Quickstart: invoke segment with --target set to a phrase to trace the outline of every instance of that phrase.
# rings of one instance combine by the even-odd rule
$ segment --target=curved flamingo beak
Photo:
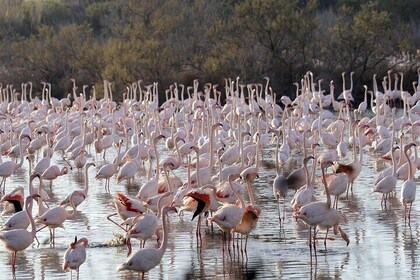
[[[205,208],[209,206],[210,202],[209,195],[205,193],[195,192],[197,191],[193,191],[185,195],[188,197],[190,197],[197,201],[197,208],[193,215],[192,220],[197,216],[202,213]]]

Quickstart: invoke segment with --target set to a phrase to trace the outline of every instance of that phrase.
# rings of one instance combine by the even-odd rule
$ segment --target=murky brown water
[[[247,256],[232,252],[231,259],[226,255],[222,259],[221,234],[217,229],[212,233],[203,226],[203,245],[198,249],[195,233],[196,221],[191,222],[191,214],[187,213],[182,219],[175,214],[170,214],[170,239],[168,248],[160,264],[148,273],[148,279],[253,279],[295,278],[346,279],[420,279],[419,252],[419,216],[420,204],[416,201],[413,206],[411,228],[404,223],[403,210],[397,198],[393,200],[391,210],[380,209],[380,194],[368,195],[376,177],[375,161],[366,150],[362,172],[354,184],[354,194],[349,200],[341,199],[339,205],[345,217],[342,227],[350,236],[350,244],[347,248],[344,241],[339,238],[327,242],[327,251],[323,247],[322,241],[318,241],[317,259],[311,261],[307,240],[307,227],[291,218],[292,211],[288,202],[287,218],[282,231],[279,230],[277,208],[272,192],[272,182],[276,171],[263,166],[259,177],[254,184],[262,210],[257,228],[250,234]],[[88,238],[90,246],[87,250],[87,259],[80,269],[80,279],[131,279],[139,274],[128,272],[116,272],[116,267],[126,259],[126,250],[125,246],[119,247],[100,246],[114,238],[114,233],[123,233],[114,225],[105,219],[114,210],[105,207],[111,200],[111,196],[104,191],[104,181],[98,181],[93,178],[101,163],[90,169],[90,189],[88,198],[83,202],[75,219],[65,222],[65,229],[57,229],[55,247],[48,243],[49,234],[46,229],[36,234],[42,245],[35,245],[18,254],[16,273],[16,279],[70,279],[70,273],[61,271],[61,265],[66,248],[75,236]],[[72,170],[69,174],[61,177],[55,181],[50,195],[55,201],[59,201],[78,186],[85,186],[82,172]],[[20,185],[27,186],[28,176],[28,166],[26,161],[21,170],[8,179],[6,191],[10,191],[15,187]],[[9,253],[0,245],[0,279],[12,279],[12,274]],[[124,184],[117,185],[114,177],[111,181],[111,192],[121,191],[125,193],[136,194],[139,187],[127,188]],[[264,149],[264,161],[274,163],[274,145]],[[183,168],[177,173],[185,182],[186,172]],[[146,246],[156,246],[156,239],[147,241]],[[136,179],[138,185],[144,183],[145,176]],[[402,181],[397,184],[397,193],[399,198]],[[318,198],[323,190],[322,187],[316,190]],[[107,153],[108,161],[113,158],[113,153]],[[8,217],[0,217],[0,223],[4,223]],[[139,244],[133,240],[133,251]]]

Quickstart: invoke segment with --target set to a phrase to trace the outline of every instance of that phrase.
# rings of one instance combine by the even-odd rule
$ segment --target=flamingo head
[[[197,216],[201,214],[204,210],[210,206],[210,199],[209,194],[203,192],[195,191],[195,190],[190,192],[185,195],[186,197],[190,197],[194,199],[197,202],[197,206],[196,210],[193,215],[192,220]]]
[[[68,168],[67,167],[63,167],[61,171],[62,176],[63,175],[68,174]]]
[[[303,209],[301,208],[297,210],[292,214],[292,217],[296,219],[296,220],[300,219],[304,221],[304,222],[307,221],[307,214],[308,214],[306,210],[307,209]]]

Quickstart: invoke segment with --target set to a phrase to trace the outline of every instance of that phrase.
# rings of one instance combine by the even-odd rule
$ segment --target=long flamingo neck
[[[359,136],[358,134],[359,146],[359,162],[362,163],[363,157],[363,148],[361,134],[362,136],[361,129],[358,130]]]
[[[250,202],[252,206],[256,206],[255,201],[254,193],[252,189],[252,186],[250,180],[247,179],[246,181],[246,185],[247,189]]]
[[[326,195],[327,196],[327,200],[326,204],[327,208],[330,208],[331,206],[331,199],[330,194],[328,189],[326,180],[325,171],[323,166],[321,166],[322,175],[323,181],[324,186]]]
[[[404,152],[409,166],[409,179],[413,179],[412,164],[412,163],[408,155],[408,150],[410,149],[406,149]]]
[[[156,163],[156,180],[160,179],[159,178],[160,172],[159,154],[157,150],[157,141],[154,141],[154,147],[155,151]]]
[[[196,170],[196,181],[197,185],[195,186],[200,187],[201,187],[199,172],[200,167],[199,164],[199,156],[200,158],[199,150],[196,151],[197,155]]]
[[[168,217],[165,217],[167,213],[166,211],[162,211],[161,216],[162,223],[163,237],[162,243],[158,250],[161,254],[162,256],[166,250],[168,241],[167,230],[167,225],[166,218]]]
[[[169,173],[168,175],[168,170],[165,169],[164,172],[166,179],[169,191],[170,192],[174,191],[173,190],[172,186],[170,182]]]
[[[84,194],[87,195],[89,188],[88,172],[88,165],[86,165],[85,170],[85,187],[83,191]]]
[[[396,176],[397,168],[397,164],[395,158],[394,151],[392,148],[391,152],[391,156],[393,167],[393,174],[394,178]]]
[[[233,186],[232,182],[233,181],[229,180],[229,185],[232,190],[236,196],[237,198],[240,202],[241,208],[244,209],[245,209],[246,205],[245,207],[245,203],[243,199],[235,189]]]
[[[19,144],[20,160],[16,168],[16,169],[20,168],[23,164],[24,158],[22,145],[22,141],[21,140]]]
[[[306,178],[306,187],[309,187],[310,183],[309,172],[307,166],[307,160],[305,160],[304,163],[304,170]]]
[[[74,206],[73,196],[71,196],[70,199],[70,205],[72,208],[72,212],[69,217],[70,218],[74,218],[76,216],[77,210],[75,204]]]
[[[31,229],[32,237],[34,238],[36,235],[36,227],[35,222],[32,215],[32,210],[33,200],[26,205],[26,211],[31,224]]]
[[[277,142],[275,156],[276,173],[278,173],[275,175],[279,176],[280,175],[279,168],[279,158],[278,160],[279,155],[277,154],[279,154],[280,138],[281,137],[277,136]]]
[[[313,160],[313,165],[311,177],[310,182],[311,185],[314,185],[315,181],[315,177],[317,162],[316,160]],[[314,156],[315,158],[315,154],[314,152]]]

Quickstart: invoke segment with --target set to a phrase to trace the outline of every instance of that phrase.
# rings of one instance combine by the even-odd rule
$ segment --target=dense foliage
[[[261,81],[265,75],[271,78],[273,89],[280,94],[292,94],[293,82],[297,81],[309,70],[314,71],[316,79],[324,79],[324,89],[332,78],[338,87],[341,83],[341,72],[355,71],[355,96],[361,96],[363,84],[371,85],[374,72],[381,78],[389,69],[405,72],[406,89],[412,90],[410,82],[417,79],[420,40],[419,21],[420,8],[416,0],[392,1],[314,0],[153,0],[126,0],[110,1],[88,0],[32,0],[0,0],[0,83],[13,84],[18,88],[22,82],[33,81],[40,90],[42,80],[53,84],[53,96],[64,97],[71,88],[71,78],[75,78],[78,85],[95,85],[99,94],[104,79],[110,80],[115,91],[120,97],[128,83],[141,79],[147,84],[157,81],[162,90],[174,82],[192,85],[192,79],[224,85],[224,78],[239,76],[242,82]]]

